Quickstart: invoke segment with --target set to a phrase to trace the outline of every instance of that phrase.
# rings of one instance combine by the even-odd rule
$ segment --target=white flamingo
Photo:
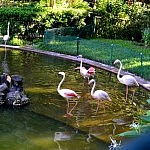
[[[117,74],[117,78],[119,81],[121,83],[125,85],[126,85],[126,98],[127,100],[128,90],[128,86],[139,86],[138,82],[136,80],[133,76],[129,75],[125,75],[121,77],[120,78],[120,73],[122,68],[122,64],[120,60],[118,59],[114,61],[114,65],[115,64],[119,63],[120,65],[120,67]],[[133,92],[133,98],[134,96],[134,90]]]
[[[70,89],[60,89],[61,86],[65,78],[65,74],[66,73],[62,72],[57,73],[63,76],[63,77],[58,86],[57,90],[60,95],[67,100],[67,114],[71,116],[72,116],[71,112],[72,112],[78,103],[78,101],[76,101],[75,105],[74,105],[70,111],[69,112],[70,103],[69,105],[69,100],[73,98],[78,98],[79,100],[80,97],[77,93]]]
[[[98,90],[94,91],[96,84],[95,80],[93,79],[91,79],[88,84],[91,85],[89,84],[94,83],[93,86],[91,90],[91,95],[93,98],[98,100],[98,103],[96,111],[97,114],[100,105],[100,101],[104,100],[108,100],[111,101],[111,99],[108,94],[108,93],[102,90]]]
[[[91,67],[88,69],[86,69],[86,68],[82,66],[82,55],[79,55],[80,59],[81,58],[80,66],[79,70],[80,68],[80,73],[83,78],[87,78],[89,82],[89,77],[92,76],[96,75],[95,74],[95,68]]]
[[[7,35],[5,35],[4,34],[3,39],[5,43],[5,54],[4,61],[6,58],[6,45],[9,38],[9,28],[10,22],[8,22],[7,33]]]

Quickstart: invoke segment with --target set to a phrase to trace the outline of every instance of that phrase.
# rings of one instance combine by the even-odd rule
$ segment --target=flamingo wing
[[[9,39],[9,35],[4,35],[3,40],[5,41]]]
[[[80,73],[83,77],[87,77],[88,76],[87,72],[88,72],[86,68],[85,67],[81,67],[83,68],[80,68]]]
[[[136,85],[139,86],[136,80],[133,76],[128,75],[124,75],[122,78],[123,85],[124,84],[130,86]]]
[[[61,89],[61,94],[62,92],[63,97],[67,98],[71,98],[78,97],[78,94],[72,90],[70,89]]]
[[[96,90],[94,94],[96,99],[96,96],[98,100],[101,100],[108,99],[110,102],[111,100],[109,96],[108,93],[102,90],[97,90],[97,92]]]
[[[96,68],[90,67],[87,72],[90,74],[95,74],[95,69]]]

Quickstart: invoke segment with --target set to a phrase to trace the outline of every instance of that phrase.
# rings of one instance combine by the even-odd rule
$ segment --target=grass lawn
[[[107,43],[111,43],[119,45],[126,48],[131,49],[136,52],[142,52],[143,54],[150,55],[150,47],[145,47],[144,48],[143,43],[139,43],[134,41],[121,40],[111,39],[113,40],[109,39],[99,39],[99,40]]]
[[[77,42],[76,37],[64,36],[55,36],[54,38],[41,43],[35,46],[35,47],[40,49],[45,50],[56,52],[73,55],[82,54],[84,58],[86,58],[98,61],[107,64],[112,65],[115,59],[119,59],[122,61],[123,65],[123,69],[124,69],[135,74],[143,77],[146,79],[150,80],[150,47],[145,48],[144,46],[140,46],[140,44],[135,42],[122,40],[99,39],[90,39],[90,40],[80,38],[79,43],[78,52],[77,49]]]

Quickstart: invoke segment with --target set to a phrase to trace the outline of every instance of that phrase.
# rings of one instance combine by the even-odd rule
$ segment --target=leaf
[[[120,136],[130,137],[134,137],[140,135],[138,132],[133,130],[134,131],[129,131],[118,134]]]
[[[147,116],[150,116],[150,110],[147,110],[146,112]]]
[[[148,104],[150,104],[150,99],[147,99]]]
[[[146,128],[150,128],[150,124],[145,124],[147,125],[139,125],[140,129]]]
[[[140,118],[143,120],[141,121],[150,122],[150,116],[141,116]]]

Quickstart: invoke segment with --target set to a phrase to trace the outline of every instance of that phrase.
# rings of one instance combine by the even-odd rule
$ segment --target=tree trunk
[[[54,8],[56,5],[56,0],[50,0],[50,7]]]

